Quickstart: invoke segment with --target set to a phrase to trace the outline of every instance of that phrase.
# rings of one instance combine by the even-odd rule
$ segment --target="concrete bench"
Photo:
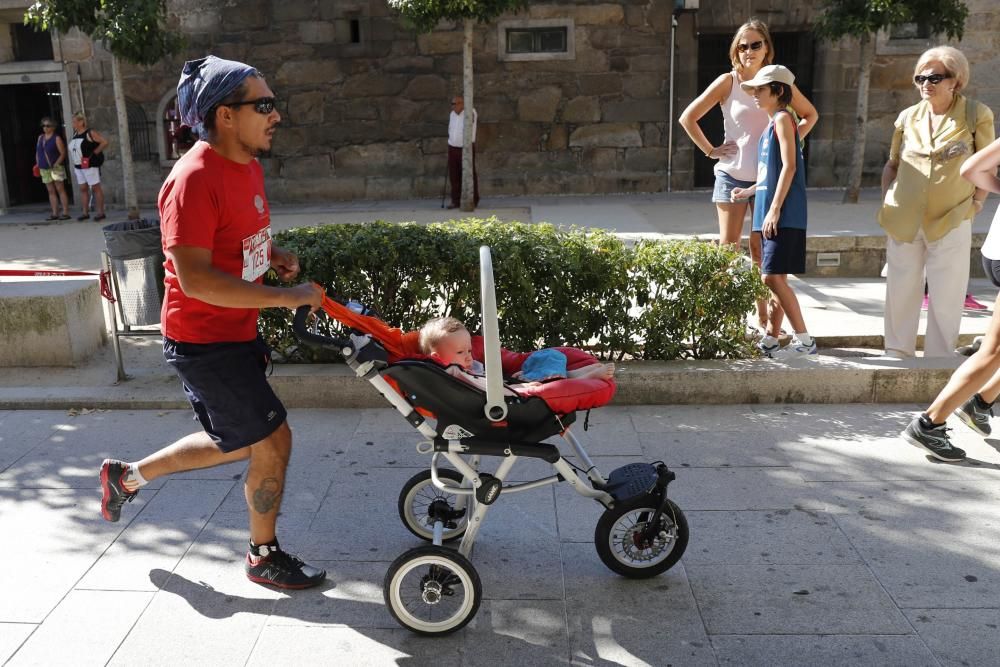
[[[0,367],[49,366],[76,366],[106,343],[107,335],[98,278],[62,279],[0,282]]]

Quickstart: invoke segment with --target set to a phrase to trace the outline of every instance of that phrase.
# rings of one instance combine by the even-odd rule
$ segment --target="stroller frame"
[[[667,487],[675,475],[664,464],[632,463],[615,470],[605,479],[567,423],[555,414],[560,436],[570,444],[584,469],[570,464],[555,445],[544,442],[524,442],[478,437],[453,424],[438,432],[417,410],[415,405],[380,374],[389,367],[386,351],[368,335],[352,334],[348,340],[333,339],[307,330],[308,305],[297,309],[293,329],[304,343],[338,349],[356,376],[368,380],[425,439],[416,445],[418,453],[431,455],[429,470],[412,476],[399,495],[399,513],[405,525],[415,535],[431,543],[405,552],[391,565],[384,581],[384,597],[391,614],[400,624],[418,634],[439,635],[457,631],[473,618],[481,600],[481,581],[470,560],[477,535],[492,504],[503,494],[527,491],[565,481],[579,495],[596,500],[606,509],[595,530],[595,545],[602,561],[611,569],[627,577],[646,578],[660,574],[678,562],[688,542],[688,526],[681,510],[667,498]],[[483,302],[484,351],[487,387],[484,413],[492,423],[506,419],[508,409],[502,391],[499,337],[489,247],[480,249]],[[508,476],[520,457],[537,458],[550,463],[555,474],[531,481],[505,484]],[[504,457],[492,474],[480,471],[483,455]],[[436,494],[425,509],[413,507],[418,495],[425,492]],[[462,536],[457,551],[443,545]],[[455,470],[440,468],[443,457]],[[455,608],[442,614],[438,608]]]

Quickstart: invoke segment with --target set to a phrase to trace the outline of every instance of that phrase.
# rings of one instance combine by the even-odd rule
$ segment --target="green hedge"
[[[742,358],[752,356],[755,348],[745,340],[745,316],[766,291],[758,271],[736,250],[699,241],[641,242],[629,247],[608,231],[501,222],[492,217],[423,225],[378,222],[293,229],[277,234],[274,243],[298,253],[303,276],[324,285],[329,293],[356,300],[378,309],[387,323],[410,331],[434,316],[451,315],[464,321],[472,332],[480,328],[479,279],[479,246],[488,245],[492,250],[502,344],[511,349],[527,350],[556,345],[585,347],[607,359]],[[314,352],[298,345],[290,329],[291,312],[283,309],[262,310],[262,330],[267,341],[288,359],[317,360]],[[335,323],[322,324],[329,333],[341,330]]]

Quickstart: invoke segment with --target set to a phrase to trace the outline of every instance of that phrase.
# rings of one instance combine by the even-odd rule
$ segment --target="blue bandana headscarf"
[[[212,55],[203,58],[185,62],[177,88],[177,99],[182,123],[201,134],[203,121],[211,109],[237,89],[248,76],[260,74],[256,69],[243,63],[221,59]]]

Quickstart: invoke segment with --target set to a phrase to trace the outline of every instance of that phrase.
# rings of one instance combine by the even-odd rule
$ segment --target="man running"
[[[135,463],[106,459],[101,467],[102,515],[108,521],[119,521],[121,508],[149,481],[173,473],[249,459],[244,491],[249,509],[250,541],[245,567],[249,580],[282,588],[304,588],[321,584],[327,573],[281,550],[275,533],[292,443],[286,411],[265,377],[269,351],[257,334],[258,308],[311,306],[314,310],[321,304],[322,290],[308,283],[283,289],[262,285],[263,275],[271,268],[285,281],[295,278],[300,270],[296,255],[272,245],[263,173],[255,155],[270,148],[279,117],[273,95],[260,72],[247,65],[210,56],[185,63],[177,90],[182,121],[204,137],[177,162],[158,194],[166,274],[166,290],[161,316],[164,356],[183,382],[184,390],[204,430],[187,436]]]

